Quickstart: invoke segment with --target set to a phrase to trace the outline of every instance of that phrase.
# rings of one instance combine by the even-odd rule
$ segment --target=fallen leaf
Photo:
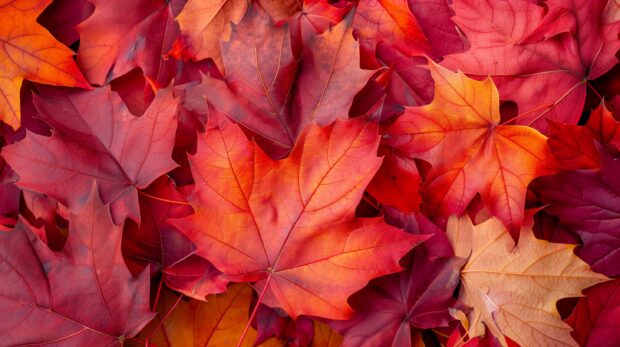
[[[507,1],[495,0],[455,0],[452,5],[455,15],[453,19],[469,40],[471,48],[465,52],[447,56],[442,64],[452,69],[458,69],[468,74],[482,76],[491,75],[499,90],[500,99],[515,101],[519,109],[519,117],[513,120],[518,124],[530,125],[546,133],[549,129],[545,118],[562,123],[576,124],[583,109],[588,81],[597,78],[614,66],[618,61],[615,55],[620,47],[618,36],[620,21],[610,22],[605,18],[608,0],[555,0],[542,3],[526,0]]]
[[[412,267],[403,272],[373,280],[367,287],[351,296],[349,300],[356,313],[352,320],[340,323],[345,327],[343,346],[394,346],[411,347],[412,330],[419,329],[427,329],[446,325],[455,318],[450,315],[449,310],[456,303],[452,295],[459,282],[460,269],[464,263],[464,259],[452,257],[434,257],[432,253],[425,250],[420,252],[423,247],[416,248]]]
[[[620,328],[620,279],[600,284],[585,291],[586,296],[581,298],[572,314],[565,322],[576,330],[571,333],[580,346],[611,346],[617,339]]]
[[[180,42],[181,47],[176,50],[184,50],[196,60],[211,58],[223,72],[223,62],[220,50],[220,40],[225,41],[229,38],[231,30],[231,22],[238,23],[244,15],[248,6],[248,0],[219,0],[211,1],[189,0],[177,18],[181,32],[187,38]]]
[[[311,347],[337,347],[342,346],[343,336],[331,329],[327,324],[315,320],[314,325],[314,337],[312,342]]]
[[[260,303],[251,326],[257,330],[257,337],[254,345],[259,345],[269,339],[274,339],[296,346],[309,346],[314,336],[314,325],[313,320],[304,316],[298,317],[298,319],[294,320],[287,316],[282,310],[270,308]]]
[[[361,47],[364,56],[374,56],[377,43],[381,42],[400,52],[408,58],[415,56],[433,55],[432,48],[419,25],[417,19],[411,11],[406,0],[368,0],[359,2],[356,9],[353,24],[354,29],[360,39]]]
[[[105,0],[90,0],[95,7],[94,13],[77,27],[80,37],[80,43],[77,61],[89,82],[101,86],[137,67],[141,68],[146,78],[156,87],[165,87],[171,80],[174,75],[176,62],[172,59],[165,59],[164,55],[170,51],[178,33],[178,26],[175,21],[171,6],[168,1],[152,0],[141,0],[133,1],[117,0],[111,1]]]
[[[600,167],[600,157],[594,143],[595,138],[593,133],[585,127],[574,125],[560,124],[549,120],[550,128],[550,132],[548,142],[549,147],[552,153],[562,170],[570,170],[595,169]]]
[[[428,0],[422,1],[408,0],[408,6],[416,18],[420,27],[425,35],[433,50],[440,56],[463,51],[466,47],[461,33],[455,25],[452,19],[454,14],[447,1],[443,0]]]
[[[387,151],[381,166],[367,187],[367,191],[379,202],[385,205],[394,207],[404,212],[419,212],[419,208],[421,201],[421,197],[419,191],[419,187],[422,181],[414,160],[400,155],[395,151]]]
[[[94,8],[93,4],[86,0],[66,0],[62,1],[53,1],[36,20],[52,33],[51,34],[64,44],[68,46],[72,45],[80,39],[76,26],[92,15]]]
[[[536,239],[531,230],[531,215],[526,216],[518,245],[514,241],[500,221],[494,217],[474,227],[467,214],[459,218],[451,217],[448,224],[447,233],[456,256],[468,259],[461,272],[461,287],[458,301],[472,308],[468,316],[470,326],[468,333],[470,338],[482,336],[486,328],[506,346],[505,335],[522,346],[548,345],[559,346],[578,346],[570,335],[571,327],[562,321],[554,305],[561,298],[582,296],[583,289],[608,280],[605,276],[592,272],[589,266],[573,254],[574,245],[556,244]]]
[[[454,73],[431,62],[431,74],[435,82],[435,97],[432,103],[426,106],[410,108],[388,129],[388,142],[406,156],[426,160],[433,166],[422,185],[423,211],[440,225],[445,225],[449,216],[454,214],[461,215],[477,193],[481,194],[482,199],[492,214],[500,219],[509,229],[514,238],[518,240],[518,231],[521,226],[527,186],[531,180],[539,176],[553,173],[556,169],[553,157],[547,146],[545,136],[530,127],[500,125],[498,92],[490,78],[480,82],[470,79],[460,73]]]
[[[602,106],[593,111],[587,124],[583,128],[567,125],[555,125],[563,133],[573,133],[564,137],[579,138],[580,144],[579,149],[594,153],[587,156],[598,161],[596,167],[566,167],[566,170],[553,175],[539,178],[531,184],[531,189],[542,203],[546,204],[545,212],[558,218],[558,226],[571,233],[578,235],[583,243],[576,253],[596,271],[612,276],[620,275],[617,264],[620,259],[619,247],[620,209],[620,162],[616,159],[620,153],[620,123],[614,120],[611,113]],[[575,146],[566,145],[566,141],[556,143],[558,149],[554,155],[558,156],[558,151],[563,155],[568,151],[575,151]],[[557,157],[561,161],[563,157]]]
[[[28,132],[25,139],[2,149],[3,156],[20,177],[19,187],[48,195],[71,209],[79,209],[85,202],[93,181],[97,182],[102,201],[110,206],[115,222],[120,225],[127,216],[139,222],[140,218],[137,190],[145,188],[158,177],[178,165],[170,158],[176,126],[174,112],[176,104],[170,90],[161,90],[144,115],[138,118],[130,114],[118,95],[111,92],[109,86],[90,91],[60,90],[47,90],[49,94],[35,97],[35,103],[42,119],[55,128],[51,137],[43,136]]]
[[[597,170],[564,171],[554,175],[543,177],[533,182],[531,188],[543,203],[548,204],[544,211],[559,218],[559,225],[565,229],[580,236],[583,245],[576,251],[579,256],[591,265],[593,269],[609,276],[620,276],[620,270],[617,265],[620,258],[620,161],[616,160],[607,152],[601,149],[601,168]]]
[[[156,346],[166,347],[203,346],[224,347],[236,345],[249,319],[250,304],[252,299],[252,288],[243,284],[230,285],[224,294],[213,295],[207,298],[207,302],[195,300],[186,301],[182,300],[175,304],[179,299],[178,295],[169,290],[163,291],[158,306],[158,316],[144,331],[141,337],[145,339],[151,335],[150,343]],[[251,347],[256,336],[256,331],[250,328],[246,338],[241,346]],[[165,316],[171,311],[169,318]],[[155,333],[151,334],[156,327]]]
[[[0,53],[0,64],[3,68],[0,72],[0,93],[2,97],[0,104],[0,119],[16,130],[20,125],[21,114],[20,109],[20,89],[24,79],[40,83],[89,89],[89,85],[82,75],[78,67],[72,58],[74,54],[71,50],[54,39],[52,35],[36,22],[36,19],[52,0],[34,0],[26,1],[4,1],[0,9],[0,18],[3,18],[0,28],[0,41],[3,47],[2,53]]]
[[[197,213],[187,218],[171,221],[197,245],[199,255],[204,256],[233,281],[254,282],[266,305],[281,308],[294,319],[303,314],[344,320],[353,314],[346,300],[348,296],[361,288],[372,278],[400,270],[398,260],[415,245],[428,237],[408,234],[383,223],[382,218],[354,219],[354,211],[365,187],[381,164],[376,152],[379,140],[376,124],[361,118],[350,121],[338,121],[324,129],[312,124],[304,134],[288,158],[281,161],[274,161],[247,139],[240,128],[226,121],[211,119],[209,129],[199,140],[197,154],[189,159],[197,186],[189,199]],[[355,171],[353,178],[345,175]]]
[[[0,328],[3,344],[12,345],[92,345],[121,346],[124,340],[137,334],[153,317],[149,307],[149,274],[146,270],[134,278],[125,266],[120,249],[122,229],[113,224],[108,207],[104,206],[96,194],[93,188],[82,210],[70,214],[70,233],[62,253],[54,252],[35,236],[31,226],[21,219],[15,230],[0,235],[0,311],[11,314],[4,315]]]
[[[302,0],[258,0],[261,6],[269,15],[275,23],[286,20],[290,17],[294,15],[298,12],[302,10]]]
[[[288,153],[304,128],[309,122],[314,121],[321,125],[326,125],[340,118],[346,118],[354,96],[365,84],[374,71],[360,70],[358,45],[352,35],[349,18],[344,20],[334,28],[319,35],[313,35],[304,46],[300,64],[295,57],[291,45],[288,25],[274,26],[268,16],[254,6],[239,24],[233,27],[230,41],[222,43],[222,53],[227,73],[224,80],[206,79],[200,86],[198,90],[215,108],[259,136],[256,140],[267,153],[274,158],[280,158]],[[252,52],[254,59],[247,59],[248,52]]]

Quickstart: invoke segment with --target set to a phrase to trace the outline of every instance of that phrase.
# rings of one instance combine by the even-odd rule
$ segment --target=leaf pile
[[[395,346],[620,346],[620,64],[620,6],[616,0],[140,0],[4,0],[0,5],[0,119],[2,126],[0,149],[0,346]]]

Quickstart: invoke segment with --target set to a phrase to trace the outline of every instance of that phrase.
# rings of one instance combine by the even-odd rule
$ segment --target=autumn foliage
[[[620,4],[611,0],[0,0],[0,118],[2,125],[0,151],[0,346],[295,346],[302,347],[523,346],[620,346],[620,34]]]

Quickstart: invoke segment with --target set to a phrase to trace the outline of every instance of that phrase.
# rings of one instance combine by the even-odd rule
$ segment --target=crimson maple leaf
[[[275,26],[264,12],[258,7],[253,7],[238,25],[233,26],[230,40],[221,44],[226,73],[224,80],[206,78],[195,93],[201,93],[216,109],[258,135],[256,140],[273,158],[280,158],[288,153],[304,128],[311,120],[325,126],[338,118],[346,118],[354,96],[365,84],[373,71],[360,69],[358,43],[354,40],[350,26],[351,18],[346,19],[336,26],[318,36],[313,32],[304,44],[300,63],[293,53],[288,25]],[[248,51],[254,56],[247,60]]]
[[[91,188],[91,193],[81,210],[73,212],[69,218],[70,231],[63,251],[58,253],[51,250],[36,237],[32,227],[22,219],[13,231],[0,233],[0,310],[3,314],[0,330],[3,345],[121,345],[126,338],[136,335],[154,316],[149,307],[149,272],[144,271],[134,278],[124,264],[120,246],[123,229],[113,223],[108,209],[100,200],[95,190]]]
[[[170,156],[174,142],[176,126],[174,111],[176,105],[171,90],[161,90],[144,115],[138,118],[131,115],[118,95],[110,91],[110,86],[90,91],[60,90],[44,89],[41,96],[35,96],[35,104],[42,118],[55,129],[50,137],[28,132],[24,140],[3,148],[2,155],[21,178],[17,184],[22,188],[45,194],[52,197],[71,209],[79,208],[85,201],[93,181],[97,182],[102,200],[110,205],[116,224],[122,223],[127,216],[139,222],[140,218],[137,189],[145,188],[158,177],[177,166]]]
[[[542,3],[526,0],[503,1],[499,0],[454,0],[452,7],[455,13],[453,20],[463,31],[471,43],[471,48],[465,52],[447,56],[442,64],[452,69],[458,69],[468,74],[483,76],[491,75],[499,90],[500,99],[516,101],[520,116],[514,120],[517,124],[530,125],[544,132],[549,129],[545,118],[560,122],[576,124],[583,108],[588,81],[597,78],[617,64],[616,54],[620,46],[618,36],[620,21],[616,20],[617,5],[608,0],[552,0]]]

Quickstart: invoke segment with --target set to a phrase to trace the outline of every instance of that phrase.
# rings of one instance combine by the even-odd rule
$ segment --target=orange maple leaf
[[[6,0],[0,2],[0,42],[3,48],[0,53],[0,119],[15,129],[19,127],[21,118],[20,105],[20,89],[24,78],[39,83],[72,87],[80,87],[90,89],[90,87],[72,58],[74,53],[70,49],[59,42],[44,28],[35,21],[52,0]]]
[[[526,189],[530,181],[537,177],[553,173],[557,166],[546,142],[546,137],[534,129],[526,126],[500,125],[499,101],[497,90],[490,77],[483,81],[470,79],[460,72],[455,73],[431,62],[430,68],[435,84],[435,97],[431,104],[421,107],[407,108],[405,112],[388,131],[389,142],[406,155],[428,161],[433,166],[426,178],[422,190],[426,212],[440,224],[445,225],[448,217],[453,214],[461,215],[478,192],[493,216],[497,217],[505,224],[516,240],[523,219]]]
[[[208,259],[234,282],[255,282],[263,303],[273,307],[282,307],[293,319],[303,314],[339,319],[349,318],[353,312],[346,299],[373,278],[400,270],[399,259],[427,236],[408,234],[384,223],[383,218],[364,219],[355,217],[355,209],[368,183],[381,164],[382,159],[376,156],[379,140],[378,125],[363,119],[336,122],[324,128],[311,124],[286,160],[273,160],[246,138],[241,128],[214,113],[210,117],[210,129],[199,139],[197,154],[189,159],[197,186],[189,200],[196,211],[194,215],[173,222],[197,245],[198,254]]]

